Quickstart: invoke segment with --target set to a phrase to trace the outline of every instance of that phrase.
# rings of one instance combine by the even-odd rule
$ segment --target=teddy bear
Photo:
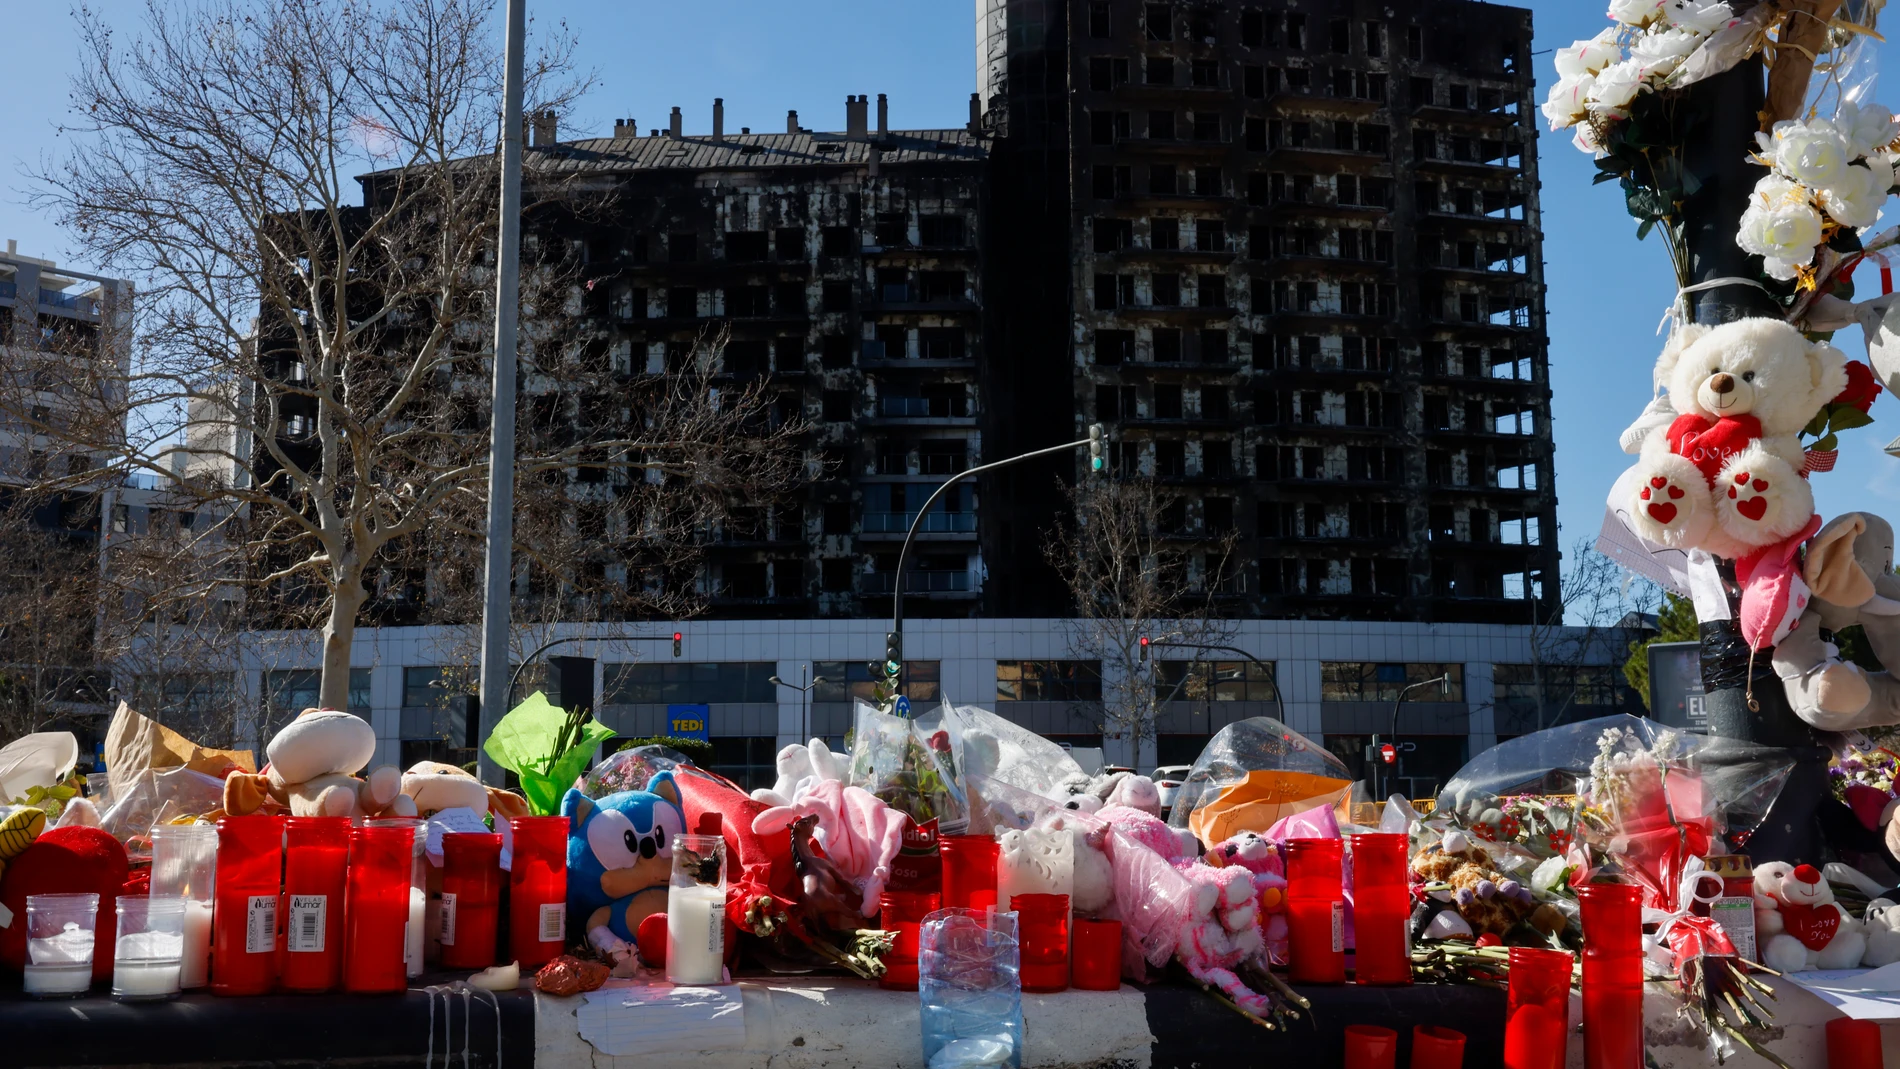
[[[1866,946],[1860,963],[1867,967],[1877,967],[1900,962],[1900,905],[1882,896],[1870,901],[1864,912],[1863,922],[1866,938]]]
[[[499,819],[530,815],[527,800],[519,794],[484,785],[477,778],[458,766],[426,760],[415,763],[401,777],[401,792],[411,799],[419,815],[426,817],[446,809],[468,808],[480,816],[492,814]]]
[[[1103,807],[1122,806],[1143,811],[1159,818],[1161,807],[1159,790],[1151,777],[1138,775],[1127,770],[1095,776],[1090,782],[1087,793],[1101,800]]]
[[[651,778],[645,791],[625,791],[590,800],[577,787],[567,790],[560,812],[569,822],[567,863],[569,915],[580,919],[589,943],[619,966],[631,960],[642,922],[650,916],[666,914],[674,841],[685,832],[686,820],[679,789],[672,772],[662,772]]]
[[[1655,403],[1625,437],[1625,448],[1640,442],[1640,459],[1621,486],[1634,497],[1611,503],[1638,535],[1670,548],[1699,549],[1734,560],[1797,535],[1813,514],[1813,496],[1805,480],[1805,454],[1798,435],[1815,414],[1848,386],[1845,355],[1829,344],[1809,342],[1797,328],[1777,318],[1747,318],[1715,326],[1691,325],[1680,328],[1657,362],[1654,379],[1667,390],[1667,405]]]
[[[1870,673],[1842,659],[1830,635],[1860,624],[1876,657],[1884,663],[1900,663],[1900,577],[1893,574],[1893,529],[1886,519],[1854,511],[1831,519],[1808,545],[1803,570],[1813,596],[1795,628],[1775,649],[1773,663],[1793,712],[1818,729],[1839,732],[1900,723],[1900,683],[1887,672]]]
[[[347,711],[309,708],[273,736],[266,749],[268,763],[263,773],[232,772],[224,781],[223,808],[227,814],[246,815],[272,805],[287,809],[294,816],[416,816],[415,801],[403,793],[401,773],[393,766],[380,766],[361,779],[354,775],[372,760],[378,743],[370,723]]]
[[[1071,907],[1075,912],[1086,915],[1095,915],[1106,909],[1113,902],[1114,878],[1112,867],[1106,853],[1106,827],[1073,817],[1071,809],[1052,809],[1036,820],[1033,826],[1040,829],[1068,832],[1072,840],[1072,874]]]
[[[1203,859],[1207,865],[1217,868],[1232,866],[1243,868],[1250,873],[1262,922],[1263,937],[1277,959],[1284,959],[1288,946],[1288,923],[1286,915],[1286,889],[1288,884],[1279,847],[1255,832],[1240,832],[1208,849]]]
[[[1481,937],[1487,934],[1502,937],[1520,922],[1532,917],[1540,910],[1530,889],[1498,872],[1488,854],[1465,841],[1461,835],[1454,834],[1420,852],[1412,861],[1412,871],[1425,896],[1438,904],[1425,903],[1417,912],[1414,922],[1424,921],[1423,938]]]
[[[1807,864],[1796,866],[1783,862],[1769,862],[1755,867],[1753,881],[1754,917],[1762,963],[1781,972],[1859,967],[1867,947],[1867,936],[1862,925],[1836,903],[1832,891],[1819,870]]]
[[[781,749],[776,759],[777,776],[773,788],[757,788],[750,793],[753,799],[776,807],[791,806],[799,800],[801,789],[808,791],[820,781],[843,782],[846,778],[848,755],[832,753],[822,739],[813,738],[806,744],[791,744]]]

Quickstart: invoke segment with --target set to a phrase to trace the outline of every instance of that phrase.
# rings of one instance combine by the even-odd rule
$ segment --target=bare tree
[[[84,57],[72,90],[80,125],[67,159],[44,174],[41,198],[99,263],[142,281],[136,355],[122,372],[102,367],[92,417],[45,430],[105,457],[116,473],[150,475],[172,499],[198,501],[212,528],[200,534],[237,557],[221,580],[242,585],[250,619],[286,628],[322,623],[322,705],[344,707],[353,634],[361,619],[423,618],[432,591],[453,612],[457,587],[477,586],[486,456],[501,70],[488,4],[467,0],[207,0],[177,4],[148,0],[142,40],[120,48],[104,20],[79,12]],[[770,494],[803,474],[792,426],[772,424],[766,391],[716,382],[718,353],[703,346],[685,366],[655,370],[618,359],[601,334],[587,329],[585,288],[572,242],[524,240],[519,513],[572,529],[591,502],[614,514],[628,600],[665,599],[680,576],[665,573],[674,531],[735,500]],[[587,84],[569,71],[570,39],[556,34],[531,61],[526,84],[532,112],[561,111]],[[537,216],[557,223],[581,195],[543,173],[529,182]],[[573,586],[553,572],[556,597]]]
[[[1233,624],[1217,616],[1219,595],[1236,581],[1232,532],[1191,531],[1185,501],[1146,477],[1092,477],[1062,488],[1066,503],[1065,515],[1046,543],[1045,556],[1066,578],[1076,617],[1067,625],[1070,649],[1076,657],[1101,663],[1105,733],[1128,738],[1133,746],[1155,734],[1155,720],[1169,694],[1161,693],[1143,657],[1142,639],[1199,645],[1229,643]]]
[[[1613,696],[1640,617],[1657,612],[1662,603],[1662,590],[1649,581],[1630,576],[1610,558],[1594,549],[1594,539],[1584,538],[1572,545],[1568,569],[1563,576],[1559,604],[1546,615],[1539,615],[1540,602],[1531,601],[1533,617],[1528,635],[1531,663],[1522,669],[1529,679],[1493,681],[1517,692],[1508,700],[1534,703],[1537,730],[1556,724],[1579,705],[1603,706],[1616,703],[1597,700]]]

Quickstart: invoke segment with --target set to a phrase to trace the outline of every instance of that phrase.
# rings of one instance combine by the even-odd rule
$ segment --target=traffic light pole
[[[1275,706],[1284,714],[1284,701],[1277,684],[1277,675],[1273,665],[1262,661],[1250,653],[1237,647],[1223,645],[1175,641],[1155,641],[1151,640],[1142,644],[1150,649],[1171,648],[1184,648],[1205,651],[1225,652],[1235,654],[1266,670],[1268,681],[1273,690]],[[1174,692],[1177,696],[1186,681],[1184,677],[1181,684],[1177,685]],[[1172,694],[1168,701],[1175,700]]]
[[[1091,449],[1093,470],[1102,471],[1103,459],[1100,452],[1105,448],[1105,434],[1101,424],[1093,424],[1088,438],[1037,450],[969,469],[951,477],[933,492],[913,519],[900,549],[893,586],[893,619],[891,632],[887,636],[884,671],[895,682],[897,693],[902,694],[904,657],[902,653],[903,601],[907,563],[911,547],[931,510],[943,495],[955,485],[972,477],[1036,458],[1087,447]]]

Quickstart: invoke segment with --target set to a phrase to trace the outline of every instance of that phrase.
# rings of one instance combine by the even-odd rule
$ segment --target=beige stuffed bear
[[[292,816],[416,816],[415,801],[402,793],[401,773],[393,766],[380,766],[362,780],[355,776],[374,756],[377,742],[374,730],[364,719],[342,710],[307,709],[272,738],[266,749],[269,764],[261,774],[233,773],[225,779],[224,810],[239,816],[268,808],[287,808]]]
[[[1611,503],[1639,536],[1675,548],[1700,548],[1718,556],[1738,558],[1797,534],[1813,514],[1813,496],[1803,475],[1805,456],[1798,434],[1819,409],[1847,387],[1846,357],[1831,345],[1809,342],[1797,328],[1777,318],[1748,318],[1713,327],[1686,326],[1661,355],[1655,373],[1658,384],[1667,387],[1667,412],[1654,404],[1641,423],[1641,458],[1622,485],[1631,498]],[[1666,427],[1660,424],[1665,414],[1674,413]]]
[[[1882,663],[1900,667],[1900,577],[1893,573],[1894,531],[1887,521],[1871,514],[1850,512],[1831,519],[1808,545],[1803,572],[1814,597],[1796,627],[1775,647],[1773,663],[1794,712],[1809,724],[1826,731],[1845,731],[1900,724],[1900,682],[1889,671],[1870,673],[1842,659],[1827,635],[1861,624],[1870,646]]]
[[[498,788],[488,787],[460,767],[433,761],[420,761],[410,767],[401,777],[402,793],[412,799],[418,812],[425,816],[450,808],[467,808],[479,815],[493,813],[498,819],[529,815],[528,802],[521,795]]]

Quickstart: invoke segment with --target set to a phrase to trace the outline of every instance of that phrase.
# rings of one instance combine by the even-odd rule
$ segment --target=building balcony
[[[1414,162],[1416,171],[1468,176],[1484,176],[1504,178],[1514,178],[1525,172],[1522,162],[1514,164],[1456,160],[1433,157],[1417,157]]]
[[[1425,121],[1458,124],[1476,124],[1496,128],[1517,128],[1523,117],[1519,112],[1499,110],[1491,111],[1453,107],[1435,104],[1421,104],[1412,107],[1412,115],[1415,121]]]
[[[1283,144],[1267,151],[1264,155],[1265,162],[1276,164],[1294,163],[1316,168],[1315,173],[1327,173],[1337,171],[1344,165],[1350,165],[1355,173],[1383,167],[1390,171],[1390,152],[1370,152],[1357,149],[1345,149],[1308,145],[1298,146]]]
[[[919,534],[974,534],[977,529],[977,518],[975,512],[945,512],[938,508],[925,516],[919,528]],[[865,512],[862,517],[861,532],[867,535],[906,535],[917,518],[916,512]]]
[[[1245,366],[1231,360],[1217,363],[1207,363],[1186,360],[1170,361],[1138,360],[1115,365],[1097,365],[1103,369],[1113,369],[1124,379],[1182,375],[1217,376],[1232,376],[1240,373]]]
[[[1275,198],[1263,204],[1250,204],[1251,214],[1264,215],[1271,219],[1290,217],[1307,218],[1316,217],[1376,218],[1391,214],[1391,208],[1381,205],[1341,204],[1329,196],[1323,199],[1300,200],[1288,197]]]
[[[1158,319],[1165,323],[1188,325],[1194,325],[1210,320],[1224,320],[1233,318],[1238,313],[1237,309],[1227,304],[1217,306],[1136,304],[1119,306],[1103,312],[1110,314]]]
[[[76,317],[90,319],[99,317],[100,312],[100,302],[94,298],[77,294],[68,294],[44,288],[38,291],[37,301],[39,308],[68,313]]]
[[[1388,107],[1385,100],[1365,97],[1334,96],[1329,87],[1312,86],[1305,89],[1283,88],[1266,98],[1266,106],[1281,115],[1327,114],[1364,118]]]
[[[1318,273],[1331,277],[1353,276],[1357,277],[1376,276],[1382,278],[1391,278],[1395,266],[1389,262],[1313,254],[1277,253],[1269,259],[1258,261],[1262,273],[1271,276]]]
[[[969,572],[955,571],[922,571],[911,569],[905,584],[905,595],[974,596],[980,591]],[[862,575],[859,582],[860,593],[868,595],[889,595],[896,591],[896,578],[894,574],[881,572]]]

